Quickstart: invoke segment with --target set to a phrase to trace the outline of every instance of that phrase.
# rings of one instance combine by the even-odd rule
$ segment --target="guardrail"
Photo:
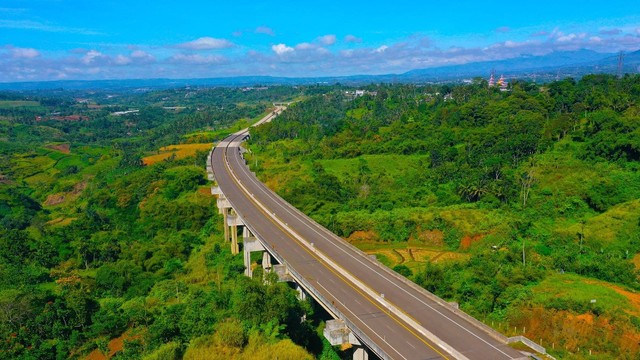
[[[521,342],[541,354],[547,355],[549,357],[553,359],[553,357],[552,357],[546,353],[546,349],[540,345],[536,343],[524,336],[515,336],[507,339],[507,343],[511,344],[512,343]]]
[[[288,271],[297,283],[301,286],[317,301],[327,307],[330,313],[343,320],[347,326],[362,343],[366,344],[368,348],[376,354],[381,360],[393,359],[352,322],[348,320],[348,317],[326,298],[304,277],[271,247],[267,242],[262,240],[265,238],[258,233],[250,224],[245,224],[254,236],[259,239],[263,246],[279,263],[286,266]],[[229,201],[232,207],[233,207],[233,203]]]

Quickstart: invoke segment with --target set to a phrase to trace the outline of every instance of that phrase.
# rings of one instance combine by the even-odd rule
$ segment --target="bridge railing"
[[[312,283],[298,272],[285,260],[265,241],[261,241],[266,250],[281,264],[286,266],[287,270],[297,283],[301,286],[317,301],[327,308],[333,314],[344,321],[347,327],[353,332],[356,337],[381,359],[385,360],[392,358],[384,351],[351,321],[348,318],[343,312],[339,310],[337,306],[323,296]],[[247,226],[258,239],[265,239],[259,234],[248,223]]]

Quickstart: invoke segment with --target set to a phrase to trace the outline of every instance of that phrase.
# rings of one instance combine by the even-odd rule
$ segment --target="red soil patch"
[[[70,148],[70,144],[58,144],[54,145],[51,145],[47,146],[47,148],[61,152],[66,154],[70,154],[71,153]]]
[[[461,249],[466,250],[470,248],[472,244],[477,242],[481,240],[485,235],[479,234],[471,236],[470,235],[466,235],[461,239],[460,246]]]
[[[106,356],[98,349],[93,350],[84,360],[106,360],[112,357],[118,352],[123,350],[125,340],[141,339],[140,335],[133,336],[127,333],[125,333],[119,337],[111,340],[108,345],[109,351],[108,355]]]
[[[87,181],[82,181],[82,182],[75,184],[73,189],[69,192],[64,193],[60,193],[49,195],[44,203],[45,206],[52,206],[60,204],[64,202],[68,199],[73,198],[80,194],[85,189],[87,185]]]
[[[215,195],[211,194],[211,188],[209,187],[205,187],[207,188],[202,188],[198,189],[198,193],[204,196],[208,197],[212,197]]]
[[[592,325],[593,325],[594,321],[594,317],[593,314],[587,313],[583,314],[582,314],[575,316],[575,319],[578,321],[582,321],[587,324]]]
[[[548,348],[563,349],[573,352],[588,349],[593,351],[594,355],[600,353],[599,349],[603,349],[614,344],[620,351],[619,355],[640,353],[640,334],[634,326],[602,315],[598,316],[591,313],[579,314],[577,315],[567,311],[552,310],[539,307],[525,308],[519,310],[517,315],[513,316],[507,329],[499,328],[508,336],[521,335],[524,328],[525,336]]]

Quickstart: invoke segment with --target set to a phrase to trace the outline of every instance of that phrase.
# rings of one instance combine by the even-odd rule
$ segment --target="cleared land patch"
[[[214,143],[195,143],[193,144],[185,144],[171,145],[160,148],[158,154],[147,156],[142,159],[144,165],[151,165],[173,157],[176,159],[180,159],[196,155],[197,151],[209,151],[212,147]]]

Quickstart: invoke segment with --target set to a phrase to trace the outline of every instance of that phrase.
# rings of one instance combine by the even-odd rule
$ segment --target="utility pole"
[[[523,237],[522,240],[522,255],[523,267],[527,266],[526,265],[526,261],[525,246],[525,237]]]
[[[623,76],[624,65],[624,61],[625,55],[624,51],[620,51],[619,55],[618,53],[617,73],[617,77],[620,78]]]

